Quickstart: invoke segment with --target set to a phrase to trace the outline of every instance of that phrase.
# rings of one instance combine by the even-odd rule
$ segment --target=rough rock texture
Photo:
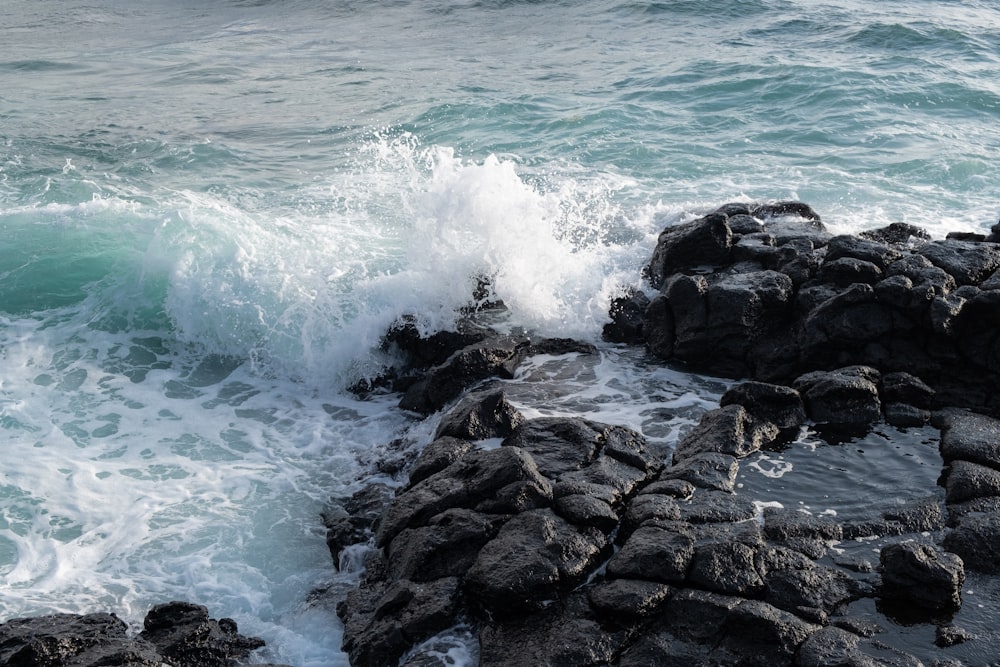
[[[345,647],[356,665],[392,664],[412,647],[461,621],[478,637],[481,665],[801,665],[919,665],[922,661],[883,641],[887,612],[906,622],[940,622],[933,644],[920,650],[950,664],[939,650],[978,639],[946,622],[960,607],[964,569],[1000,573],[1000,423],[982,413],[940,408],[954,404],[988,413],[1000,411],[1000,277],[1000,237],[930,240],[924,231],[900,224],[856,236],[831,236],[812,209],[799,202],[728,204],[701,218],[665,229],[644,274],[655,295],[629,290],[613,303],[605,337],[618,343],[644,344],[653,355],[700,372],[749,378],[726,391],[719,404],[680,434],[673,452],[653,453],[639,432],[567,416],[523,420],[503,399],[501,382],[482,390],[482,380],[505,377],[525,354],[593,351],[569,340],[538,344],[482,332],[477,338],[444,338],[428,348],[409,338],[405,345],[424,362],[402,405],[426,414],[455,402],[379,520],[366,524],[376,543],[361,584],[337,610],[345,622]],[[779,508],[745,493],[738,475],[742,459],[768,449],[776,457],[808,426],[826,437],[832,448],[883,421],[901,427],[931,424],[941,428],[942,490],[926,489],[912,500],[864,511],[850,520]],[[845,544],[856,539],[881,548],[877,569],[864,555],[845,555]]]
[[[126,624],[112,614],[100,613],[82,615],[62,614],[35,618],[13,619],[0,626],[0,664],[12,667],[160,667],[164,665],[179,667],[229,667],[237,661],[246,660],[252,651],[265,645],[261,639],[239,635],[236,622],[230,619],[212,620],[205,607],[183,602],[172,602],[154,607],[146,616],[143,630],[138,636],[128,637]]]
[[[666,360],[683,362],[695,371],[788,384],[804,373],[859,364],[885,372],[915,375],[930,391],[918,399],[931,399],[935,406],[960,405],[998,413],[1000,404],[995,388],[999,372],[1000,294],[990,281],[1000,266],[1000,246],[988,240],[930,240],[923,231],[898,224],[860,236],[832,236],[824,232],[819,217],[804,204],[780,202],[781,216],[764,216],[762,206],[730,203],[696,220],[664,229],[644,275],[658,292],[651,300],[641,327],[633,323],[631,331],[640,330],[651,352]],[[907,423],[922,419],[927,405],[913,405],[906,396],[890,397],[894,417]],[[748,224],[748,214],[757,224]]]
[[[961,606],[961,588],[965,578],[964,565],[961,558],[952,553],[946,553],[932,545],[913,542],[891,544],[883,548],[880,554],[882,577],[881,595],[884,601],[905,607],[907,614],[916,616],[954,610]]]

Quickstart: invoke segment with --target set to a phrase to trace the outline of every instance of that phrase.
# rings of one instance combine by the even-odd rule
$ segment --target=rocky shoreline
[[[388,338],[413,361],[410,374],[394,380],[403,407],[426,415],[447,408],[434,438],[402,475],[409,481],[396,492],[363,492],[327,516],[331,553],[371,536],[374,546],[360,584],[337,608],[346,628],[344,646],[354,665],[446,665],[440,655],[413,647],[456,624],[470,629],[478,643],[479,665],[920,665],[928,661],[880,639],[887,625],[923,623],[936,628],[933,646],[913,648],[939,665],[964,664],[948,656],[950,646],[981,640],[950,622],[961,603],[966,572],[1000,573],[1000,425],[996,389],[1000,250],[995,235],[931,241],[920,229],[898,224],[857,237],[830,235],[812,209],[798,201],[764,205],[729,204],[695,221],[664,229],[645,274],[656,295],[633,292],[614,303],[605,339],[644,347],[664,361],[701,373],[753,379],[734,386],[665,459],[630,428],[573,418],[525,419],[506,398],[502,383],[526,357],[541,351],[582,350],[569,341],[538,341],[474,328],[421,339],[405,326]],[[840,443],[883,421],[901,428],[930,424],[939,429],[943,491],[929,487],[924,498],[848,522],[787,509],[768,508],[741,496],[735,484],[741,460],[760,450],[779,450],[806,425]],[[888,537],[875,563],[839,557],[834,546],[842,541]],[[872,599],[878,615],[855,614],[851,603]]]
[[[451,663],[423,642],[459,627],[475,640],[481,666],[665,665],[960,665],[953,647],[1000,644],[955,625],[966,577],[1000,575],[1000,242],[1000,231],[931,241],[922,230],[899,224],[857,236],[831,236],[813,210],[799,201],[754,205],[729,203],[704,217],[663,230],[645,273],[652,295],[634,290],[613,303],[606,341],[643,348],[662,362],[709,375],[741,379],[667,452],[628,426],[571,417],[527,418],[509,399],[505,384],[532,355],[597,354],[593,345],[498,332],[483,323],[503,307],[481,294],[458,330],[423,337],[405,320],[385,336],[407,365],[355,390],[400,392],[400,407],[441,422],[418,456],[385,463],[399,485],[367,484],[354,497],[335,500],[324,516],[333,563],[358,545],[368,545],[364,575],[336,609],[345,624],[344,648],[354,666],[442,667]],[[940,487],[923,489],[913,501],[847,520],[761,505],[736,484],[741,464],[758,452],[779,452],[808,428],[834,443],[851,441],[881,423],[939,430]],[[155,608],[142,635],[127,639],[123,623],[109,614],[18,619],[0,625],[0,665],[224,665],[246,660],[261,641],[240,636],[232,620],[211,621],[203,608],[173,602],[177,620]],[[208,638],[226,648],[178,654],[154,641],[157,628],[175,625],[172,636]],[[935,629],[927,645],[898,646],[885,633],[895,623]],[[845,555],[836,545],[853,540],[879,540],[874,562]],[[104,639],[56,640],[59,629],[98,628]]]

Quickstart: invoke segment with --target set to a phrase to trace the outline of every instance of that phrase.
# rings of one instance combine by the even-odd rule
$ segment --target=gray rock
[[[755,381],[749,381],[736,385],[725,392],[720,400],[720,406],[741,405],[757,420],[773,423],[781,432],[795,432],[806,421],[807,417],[801,395],[791,387]]]
[[[507,517],[479,513],[468,509],[452,508],[432,517],[426,526],[403,529],[387,546],[387,562],[392,578],[405,579],[418,583],[432,581],[443,577],[462,577],[475,560],[481,547],[495,536]]]
[[[621,548],[607,563],[606,571],[609,578],[640,579],[671,584],[681,584],[686,580],[691,561],[694,554],[694,536],[688,525],[679,522],[669,526],[643,526],[637,529],[630,535]]]
[[[804,610],[819,610],[820,614],[813,613],[813,617],[823,617],[842,611],[849,602],[872,595],[871,588],[859,582],[843,571],[830,567],[817,565],[811,567],[776,569],[765,574],[766,588],[765,600],[776,607],[800,615],[808,613]]]
[[[818,371],[805,374],[795,380],[795,387],[802,393],[807,410],[811,418],[817,423],[841,426],[857,426],[870,424],[880,419],[881,413],[881,405],[878,392],[879,372],[873,368],[866,366],[851,366],[832,371]]]
[[[128,665],[132,667],[159,667],[163,658],[153,645],[142,640],[131,641],[127,636],[128,625],[113,614],[100,613],[87,615],[61,614],[31,618],[14,618],[0,625],[0,664],[14,666],[58,667],[71,664],[87,667],[97,667],[101,665]],[[122,656],[120,661],[108,661],[109,654]]]
[[[962,410],[949,410],[938,415],[937,422],[942,431],[941,438],[941,455],[946,464],[954,460],[959,459],[994,467],[1000,466],[1000,421],[984,415]]]
[[[425,377],[409,388],[400,402],[400,407],[426,415],[437,411],[459,396],[462,392],[489,378],[512,379],[516,368],[526,356],[529,344],[527,340],[510,336],[496,336],[472,344],[455,352],[439,365],[431,368]]]
[[[466,440],[446,436],[436,439],[424,448],[415,461],[409,473],[410,485],[411,486],[442,470],[458,460],[467,453],[473,449],[472,443]]]
[[[960,557],[967,569],[992,574],[1000,574],[1000,551],[995,546],[1000,543],[1000,511],[983,514],[970,514],[962,518],[954,529],[945,536],[943,543],[944,548]]]
[[[727,492],[733,492],[739,465],[735,457],[727,454],[710,452],[690,455],[681,462],[662,471],[659,476],[659,480],[681,480],[689,482],[700,489],[715,490]]]
[[[727,216],[719,214],[711,214],[694,221],[665,228],[661,233],[649,264],[646,268],[646,276],[654,288],[659,288],[668,275],[688,269],[707,266],[721,266],[730,263],[733,237],[732,232],[726,222]]]
[[[796,667],[878,667],[881,663],[863,653],[860,649],[861,639],[856,635],[836,627],[826,627],[819,630],[806,639],[800,647],[795,663]]]
[[[958,285],[978,285],[1000,267],[1000,250],[993,244],[953,240],[932,241],[920,248],[920,253],[932,263],[954,277]]]
[[[755,517],[757,511],[753,502],[730,493],[714,491],[698,491],[691,500],[679,503],[682,520],[695,524],[718,523],[734,523],[748,521]]]
[[[554,503],[554,511],[571,523],[580,526],[596,528],[604,532],[609,532],[617,526],[620,520],[618,513],[604,500],[587,494],[576,494],[557,497]]]
[[[742,458],[759,450],[776,439],[779,432],[777,426],[771,422],[755,419],[742,405],[730,404],[703,414],[698,424],[678,444],[674,454],[674,461],[679,463],[694,455],[711,452],[731,455],[738,458]]]
[[[340,565],[340,557],[345,547],[365,542],[370,538],[382,514],[393,498],[393,490],[385,484],[374,483],[365,485],[350,497],[333,503],[323,511],[322,518],[327,531],[326,542],[333,559],[334,566],[339,569]]]
[[[483,547],[465,578],[465,593],[478,606],[497,616],[507,616],[527,610],[543,608],[544,604],[579,583],[594,568],[610,547],[608,539],[601,531],[590,528],[578,529],[547,509],[524,511],[506,523],[495,538]]]
[[[338,607],[338,613],[344,621],[344,638],[342,647],[349,654],[352,665],[380,665],[397,664],[400,658],[409,647],[453,625],[457,608],[459,579],[452,577],[423,583],[400,580],[374,588],[362,588],[349,593],[346,601]]]
[[[1000,496],[1000,471],[981,465],[962,460],[952,460],[944,474],[944,482],[947,503],[960,503],[982,497],[993,496]]]
[[[376,535],[376,545],[386,546],[403,528],[424,526],[434,516],[451,508],[464,508],[503,513],[547,505],[551,500],[552,495],[550,482],[541,475],[531,456],[521,449],[514,447],[503,447],[498,449],[473,451],[446,468],[423,480],[396,496],[383,517]]]
[[[880,558],[882,577],[881,595],[883,602],[902,607],[907,615],[933,614],[939,612],[956,610],[961,604],[961,588],[965,578],[963,560],[954,554],[944,552],[932,545],[924,543],[905,542],[886,546],[881,551]]]
[[[228,667],[232,662],[244,660],[255,650],[264,646],[264,641],[258,638],[240,635],[235,620],[224,618],[217,621],[210,618],[206,607],[184,602],[171,602],[155,606],[147,613],[139,638],[156,646],[164,662],[194,667]]]
[[[480,632],[480,667],[536,667],[543,664],[552,667],[598,667],[611,664],[620,650],[625,638],[624,633],[608,631],[592,617],[586,599],[580,595],[573,595],[569,600],[552,604],[544,610],[526,617],[490,623],[484,626]]]
[[[722,594],[752,597],[759,595],[764,591],[764,581],[757,567],[757,550],[740,542],[724,542],[696,545],[688,577],[689,583],[697,587]]]
[[[610,579],[597,584],[587,593],[592,606],[601,613],[605,614],[610,622],[620,622],[622,618],[637,617],[648,617],[660,612],[676,589],[666,584],[652,581],[633,579]]]
[[[831,518],[807,514],[801,511],[783,508],[767,508],[764,512],[764,535],[770,540],[783,541],[795,538],[806,538],[827,541],[844,539],[842,526]]]
[[[444,416],[435,436],[436,439],[446,436],[467,440],[478,440],[507,437],[524,419],[520,412],[509,403],[503,389],[489,389],[471,393],[464,397],[459,404]]]
[[[530,453],[542,474],[553,480],[558,480],[561,475],[578,470],[592,462],[597,456],[602,444],[602,433],[608,427],[577,418],[546,417],[523,422],[503,443],[504,447],[518,447]]]
[[[902,257],[902,253],[885,242],[869,237],[846,235],[832,237],[827,244],[826,262],[832,262],[844,258],[851,258],[867,262],[875,266],[880,272],[885,270],[889,265]]]
[[[621,526],[619,530],[619,539],[625,539],[643,524],[652,521],[675,521],[680,519],[680,510],[675,498],[666,495],[650,494],[640,494],[630,502],[629,506],[623,517]]]

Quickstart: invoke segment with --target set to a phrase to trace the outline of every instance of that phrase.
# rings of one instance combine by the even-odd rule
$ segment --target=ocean
[[[731,0],[727,1],[354,0],[3,0],[0,11],[0,618],[55,612],[113,611],[138,624],[150,605],[175,598],[197,602],[268,642],[266,659],[302,667],[345,665],[339,622],[330,607],[311,602],[313,589],[348,585],[357,568],[335,574],[319,516],[327,503],[379,478],[375,465],[395,438],[422,447],[434,428],[399,410],[392,395],[359,400],[345,388],[392,361],[378,348],[383,331],[400,316],[414,316],[425,333],[452,326],[480,276],[488,276],[510,312],[505,326],[596,343],[599,356],[533,359],[510,385],[512,398],[528,414],[576,414],[635,428],[667,445],[717,401],[727,382],[652,365],[641,352],[600,343],[608,305],[626,286],[638,287],[659,230],[735,200],[801,199],[813,207],[833,232],[853,232],[901,221],[922,226],[938,238],[950,231],[988,231],[1000,214],[1000,5],[983,1]],[[744,471],[777,480],[792,463],[761,460]],[[899,495],[928,493],[939,469],[927,457],[926,474]],[[827,502],[814,495],[815,511],[834,511]]]

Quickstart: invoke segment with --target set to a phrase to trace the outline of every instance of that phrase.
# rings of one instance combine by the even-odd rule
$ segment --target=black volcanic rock
[[[11,667],[158,667],[165,664],[192,667],[228,667],[249,657],[252,651],[265,645],[261,639],[239,635],[236,622],[231,619],[210,619],[206,607],[184,602],[171,602],[153,607],[146,616],[143,631],[137,636],[128,636],[128,626],[113,614],[99,613],[82,615],[62,614],[32,618],[13,619],[0,625],[0,664]]]
[[[939,612],[956,610],[961,604],[961,588],[965,579],[964,564],[958,556],[925,543],[903,542],[884,547],[880,554],[882,577],[881,595],[884,602],[903,607],[906,615],[934,614]]]

